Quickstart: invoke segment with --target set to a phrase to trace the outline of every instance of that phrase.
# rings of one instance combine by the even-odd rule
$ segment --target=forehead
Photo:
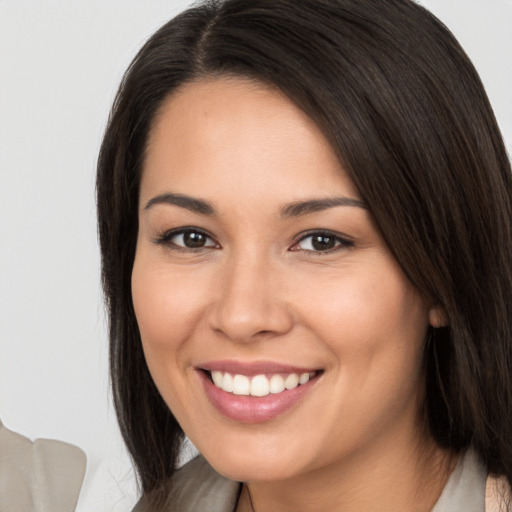
[[[240,196],[250,190],[251,196],[282,195],[310,196],[312,191],[328,195],[342,186],[344,194],[358,196],[357,191],[345,172],[326,138],[314,122],[282,93],[261,83],[239,78],[220,78],[189,83],[181,87],[166,100],[155,118],[148,142],[141,186],[141,194],[163,192],[168,188],[178,192],[189,193],[191,188],[202,196],[215,194],[219,190]]]

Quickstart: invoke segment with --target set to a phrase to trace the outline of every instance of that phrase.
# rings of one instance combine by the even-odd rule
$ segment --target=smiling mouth
[[[280,394],[306,384],[320,373],[319,371],[300,373],[278,374],[261,374],[250,377],[245,375],[219,371],[211,371],[205,370],[205,372],[216,387],[228,393],[241,396],[265,397],[270,394]]]

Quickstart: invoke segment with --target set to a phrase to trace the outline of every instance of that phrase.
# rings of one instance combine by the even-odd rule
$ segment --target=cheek
[[[192,337],[204,315],[202,315],[205,292],[190,275],[184,276],[178,271],[171,271],[169,266],[144,257],[143,253],[137,255],[132,273],[132,297],[146,362],[154,383],[174,415],[179,419],[187,418],[193,414],[189,405],[195,401],[187,380],[192,372],[189,341]]]
[[[132,296],[137,321],[147,362],[153,376],[157,380],[155,373],[159,369],[164,372],[164,366],[185,364],[185,358],[186,340],[190,338],[201,320],[202,305],[205,299],[204,283],[200,285],[201,279],[194,279],[189,275],[185,276],[161,264],[145,261],[143,254],[137,256],[132,273]]]
[[[423,395],[422,362],[423,345],[428,321],[428,312],[423,300],[400,273],[392,273],[386,265],[380,279],[376,279],[369,273],[360,274],[355,272],[341,280],[330,279],[321,286],[309,286],[309,298],[302,311],[303,322],[330,351],[328,372],[330,395],[324,401],[318,412],[324,416],[324,425],[331,429],[324,439],[341,439],[336,445],[341,451],[348,447],[356,447],[396,423],[397,418],[408,418],[413,422]],[[305,287],[309,284],[303,281]]]
[[[428,323],[428,311],[423,299],[395,266],[385,260],[381,263],[375,262],[364,272],[346,272],[341,280],[334,275],[322,282],[314,277],[302,280],[296,295],[309,297],[302,305],[301,316],[305,325],[320,338],[331,352],[331,363],[338,371],[339,378],[345,380],[346,389],[379,388],[392,390],[393,386],[399,387],[418,382],[417,378],[421,369],[422,350]]]

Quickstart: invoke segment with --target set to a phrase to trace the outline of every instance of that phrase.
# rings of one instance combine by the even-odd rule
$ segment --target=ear
[[[448,317],[443,307],[439,306],[435,306],[430,308],[428,317],[430,325],[435,328],[445,327],[449,325]]]

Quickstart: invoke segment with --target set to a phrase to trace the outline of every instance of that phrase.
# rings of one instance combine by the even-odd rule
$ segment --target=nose
[[[284,288],[279,269],[275,268],[262,258],[253,257],[240,260],[225,262],[225,267],[219,276],[220,280],[219,292],[216,296],[216,300],[210,312],[209,325],[211,329],[235,342],[242,343],[275,337],[285,334],[292,328],[293,322],[292,314],[284,297]]]

